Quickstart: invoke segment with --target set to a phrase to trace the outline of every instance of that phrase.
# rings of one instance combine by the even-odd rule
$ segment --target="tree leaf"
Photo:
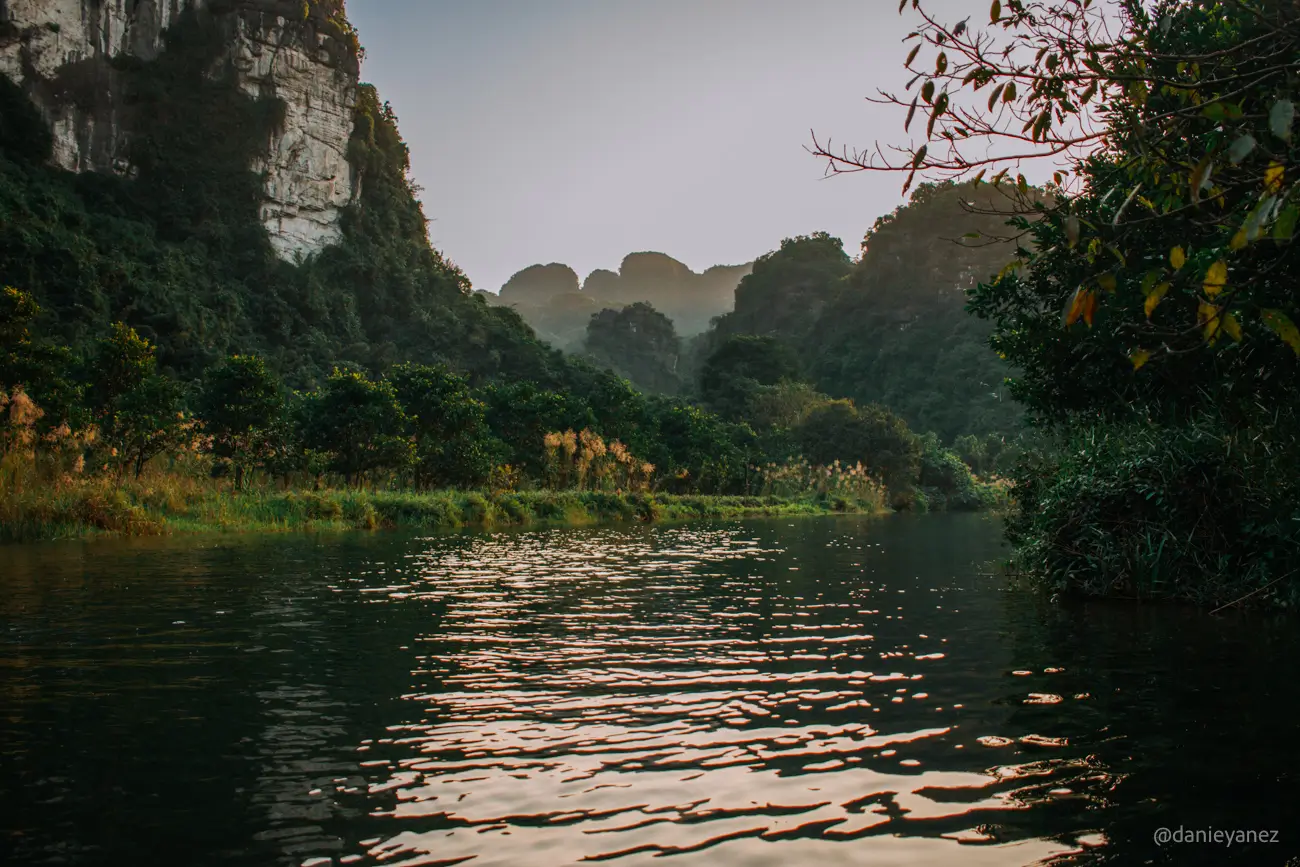
[[[904,130],[906,133],[915,115],[918,103],[918,99],[914,97],[905,120]]]
[[[1248,236],[1245,229],[1239,229],[1233,236],[1229,244],[1229,248],[1234,251],[1238,251],[1244,248],[1248,242]]]
[[[1009,103],[1015,100],[1017,90],[1015,81],[1009,81],[1002,95],[1002,101],[1005,103]]]
[[[1098,286],[1109,294],[1115,294],[1117,287],[1117,283],[1115,275],[1110,272],[1106,272],[1098,277]]]
[[[1290,141],[1292,133],[1292,127],[1295,116],[1295,107],[1292,101],[1288,99],[1281,99],[1275,103],[1270,110],[1269,119],[1270,131],[1276,136],[1284,141]]]
[[[948,61],[945,52],[940,52],[936,61],[936,75],[941,75],[945,73],[948,65]]]
[[[1147,295],[1144,305],[1145,313],[1149,320],[1152,315],[1154,310],[1165,296],[1172,285],[1167,282],[1163,282],[1153,287]]]
[[[991,112],[999,100],[1006,86],[1005,81],[996,86],[990,95],[988,104],[988,108]]]
[[[923,46],[919,43],[912,48],[907,57],[905,63],[905,67],[909,67],[915,59],[918,54],[921,47]]]
[[[1211,265],[1206,274],[1203,284],[1203,289],[1208,298],[1213,298],[1222,292],[1227,282],[1228,271],[1226,262],[1222,258]]]
[[[913,168],[919,168],[922,164],[925,158],[928,149],[928,145],[922,145],[916,152],[913,159]]]
[[[1226,312],[1221,315],[1221,326],[1224,332],[1228,334],[1234,341],[1239,342],[1242,340],[1242,332],[1239,322],[1231,312]]]
[[[1192,194],[1194,200],[1199,201],[1203,190],[1208,186],[1213,173],[1213,164],[1211,158],[1207,155],[1198,164],[1190,176],[1189,182]]]
[[[1184,249],[1180,246],[1172,249],[1170,253],[1170,260],[1171,264],[1175,270],[1180,270],[1184,265],[1186,261],[1186,257]]]
[[[1074,249],[1079,241],[1081,229],[1078,215],[1070,214],[1065,221],[1065,227],[1067,242],[1070,249]]]
[[[1295,324],[1284,312],[1274,309],[1264,309],[1262,313],[1262,319],[1265,325],[1277,334],[1296,354],[1300,356],[1300,331]]]
[[[1128,355],[1135,371],[1140,369],[1150,359],[1151,353],[1146,350],[1137,350]]]
[[[1095,303],[1094,293],[1083,287],[1079,287],[1072,297],[1065,321],[1067,327],[1074,324],[1082,316],[1086,316],[1088,322],[1091,327],[1091,312],[1086,312],[1089,305]]]
[[[935,90],[935,84],[932,79],[926,81],[921,90],[921,97],[928,105],[932,102]]]
[[[1297,220],[1300,216],[1300,205],[1291,205],[1280,214],[1274,227],[1273,236],[1276,240],[1285,241],[1292,239],[1297,224]]]
[[[1144,275],[1140,285],[1141,291],[1145,297],[1150,294],[1163,272],[1157,268],[1149,271]]]
[[[990,17],[991,23],[997,23],[1001,17],[1001,11],[1002,9],[1000,0],[993,0],[990,11]]]
[[[1255,149],[1257,142],[1253,136],[1246,134],[1237,138],[1230,147],[1228,152],[1229,160],[1232,165],[1238,165]]]
[[[1277,201],[1277,195],[1266,195],[1250,212],[1242,229],[1245,233],[1248,241],[1257,240],[1261,235],[1263,227],[1271,217]]]
[[[1273,160],[1265,173],[1264,179],[1266,192],[1271,193],[1276,193],[1280,191],[1284,179],[1285,171],[1284,167],[1279,161]]]
[[[1221,308],[1202,300],[1198,306],[1198,323],[1203,325],[1203,334],[1206,341],[1212,344],[1217,340],[1218,333],[1222,323],[1220,312]]]

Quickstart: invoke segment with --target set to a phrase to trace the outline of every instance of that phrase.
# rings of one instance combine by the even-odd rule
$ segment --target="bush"
[[[1015,562],[1054,590],[1142,598],[1178,598],[1207,604],[1226,602],[1254,592],[1293,606],[1300,591],[1300,457],[1295,424],[1259,425],[1249,434],[1232,431],[1217,419],[1203,417],[1182,426],[1137,424],[1084,428],[1064,442],[1056,452],[1032,454],[1019,466],[1014,494],[1020,509],[1009,523],[1008,534],[1017,548]]]

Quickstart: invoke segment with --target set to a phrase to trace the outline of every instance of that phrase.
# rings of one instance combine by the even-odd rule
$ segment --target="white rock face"
[[[266,156],[250,167],[266,176],[261,216],[277,254],[291,260],[314,254],[339,239],[341,210],[352,200],[354,184],[346,154],[357,90],[357,78],[333,62],[327,53],[286,32],[285,20],[260,13],[239,18],[238,36],[229,51],[242,88],[253,97],[272,94],[286,103],[284,128],[270,137]],[[59,73],[72,63],[111,80],[106,60],[124,53],[152,60],[164,47],[164,32],[186,9],[204,7],[208,0],[0,0],[0,11],[18,35],[0,39],[0,71],[29,89],[51,123],[55,140],[52,162],[68,170],[126,172],[126,136],[109,99],[90,112],[58,100]]]
[[[254,97],[269,89],[286,103],[284,130],[272,136],[267,158],[253,167],[267,176],[261,215],[276,251],[285,259],[313,254],[339,239],[341,210],[353,196],[352,169],[346,157],[356,96],[356,81],[345,71],[332,67],[328,55],[316,55],[284,33],[284,19],[277,19],[273,25],[259,30],[240,20],[241,33],[234,60],[244,90]]]

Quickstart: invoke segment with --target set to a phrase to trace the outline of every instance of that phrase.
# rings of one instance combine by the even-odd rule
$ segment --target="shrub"
[[[1056,451],[1035,453],[1021,463],[1013,493],[1020,509],[1009,523],[1009,537],[1017,547],[1016,562],[1053,590],[1144,598],[1181,598],[1203,603],[1220,602],[1257,592],[1293,605],[1300,593],[1300,497],[1300,446],[1292,423],[1259,426],[1249,435],[1226,428],[1219,419],[1205,417],[1174,427],[1147,423],[1083,428],[1063,442]]]

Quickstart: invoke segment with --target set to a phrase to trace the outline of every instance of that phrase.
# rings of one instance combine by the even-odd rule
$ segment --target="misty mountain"
[[[514,274],[497,294],[479,292],[489,303],[507,306],[516,310],[543,338],[557,347],[580,351],[592,316],[604,309],[618,309],[643,301],[668,317],[680,335],[689,336],[705,332],[713,318],[732,309],[737,284],[752,270],[752,264],[714,266],[699,274],[678,260],[659,252],[639,252],[625,256],[618,271],[594,269],[580,285],[577,273],[571,267],[558,263],[532,265]]]

